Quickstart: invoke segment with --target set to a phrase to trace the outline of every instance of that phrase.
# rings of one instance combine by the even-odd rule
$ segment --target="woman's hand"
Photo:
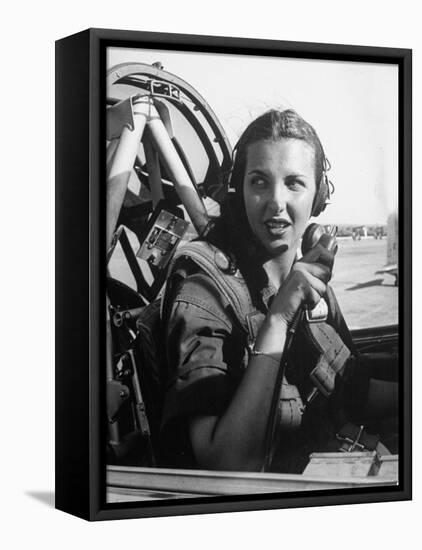
[[[269,315],[278,318],[288,325],[293,321],[296,313],[300,307],[305,306],[311,309],[316,306],[326,291],[326,286],[331,278],[332,268],[334,260],[334,254],[318,243],[300,260],[295,263],[288,275],[280,287],[276,296],[274,299],[269,311]]]

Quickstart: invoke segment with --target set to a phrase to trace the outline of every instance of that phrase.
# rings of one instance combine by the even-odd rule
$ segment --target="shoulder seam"
[[[233,325],[228,322],[229,317],[227,315],[225,318],[221,315],[213,308],[199,299],[199,298],[183,292],[178,294],[174,301],[174,304],[180,303],[184,303],[201,309],[212,315],[216,319],[221,322],[227,327],[229,331],[233,329]]]

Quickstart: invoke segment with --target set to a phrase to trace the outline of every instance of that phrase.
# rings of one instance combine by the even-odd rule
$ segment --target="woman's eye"
[[[287,186],[292,189],[298,189],[298,190],[304,187],[305,187],[305,185],[303,181],[299,179],[291,179],[286,182]]]
[[[252,178],[251,183],[254,187],[258,188],[262,188],[265,187],[266,183],[265,179],[264,179],[260,177],[254,177],[256,178]]]

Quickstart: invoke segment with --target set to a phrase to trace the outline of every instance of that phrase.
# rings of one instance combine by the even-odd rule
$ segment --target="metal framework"
[[[153,225],[153,238],[139,225],[147,225],[147,215],[157,212],[169,193],[175,203],[182,204],[197,233],[202,236],[208,231],[210,220],[202,196],[209,196],[220,201],[226,192],[219,174],[227,168],[231,159],[231,147],[218,120],[204,99],[188,84],[158,67],[130,63],[112,68],[107,75],[107,113],[106,136],[107,140],[106,169],[106,232],[107,266],[119,242],[136,283],[137,291],[145,302],[152,302],[160,290],[165,278],[165,267],[184,229],[184,222],[166,211],[169,230],[160,237],[164,247],[169,244],[166,262],[151,254],[149,264],[153,281],[148,282],[130,243],[122,221],[122,213],[128,196],[137,205],[140,222],[136,220],[138,240],[141,234],[143,242],[138,255],[151,247],[148,240],[157,237],[157,229]],[[123,441],[116,418],[118,409],[127,401],[129,392],[133,392],[135,430],[131,435],[141,434],[146,443],[148,460],[152,466],[156,463],[151,442],[151,434],[140,385],[139,376],[134,359],[115,338],[117,330],[125,330],[125,324],[129,324],[137,307],[116,308],[107,294],[107,365],[109,442],[117,455],[123,453],[127,442]],[[209,165],[203,182],[197,182],[187,157],[175,134],[170,109],[177,109],[197,135],[208,157]],[[130,180],[135,177],[141,182],[138,195],[129,188]],[[130,378],[130,389],[125,386]],[[125,338],[130,338],[130,329]]]

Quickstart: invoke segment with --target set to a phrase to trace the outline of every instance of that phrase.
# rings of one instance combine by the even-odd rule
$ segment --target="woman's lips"
[[[287,220],[283,219],[271,219],[264,222],[265,227],[270,235],[275,237],[282,236],[286,230],[291,224]]]

